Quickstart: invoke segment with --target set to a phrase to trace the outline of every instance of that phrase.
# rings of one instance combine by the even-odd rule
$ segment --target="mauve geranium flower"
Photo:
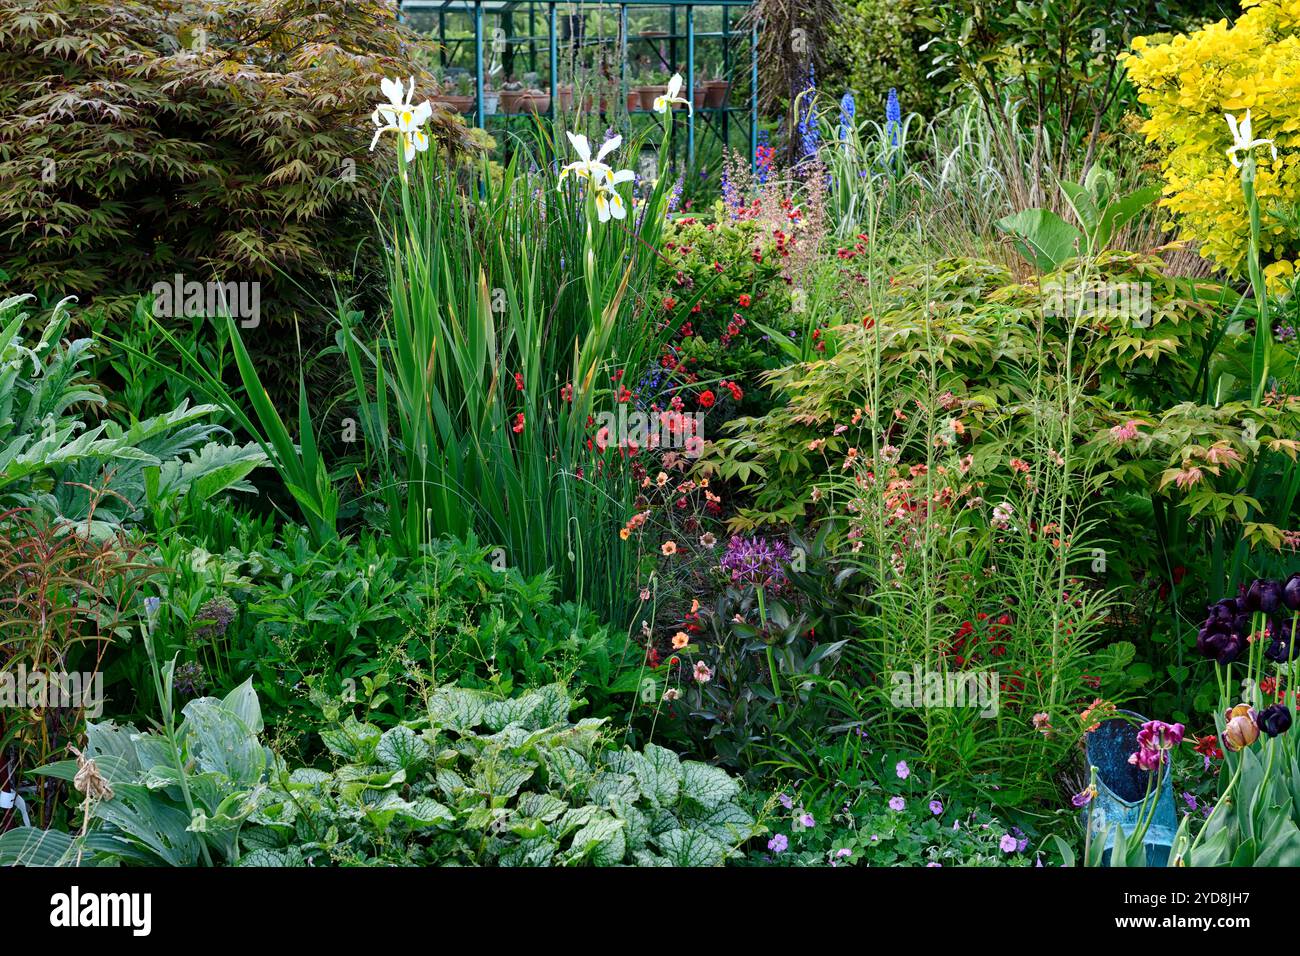
[[[1018,843],[1017,839],[1012,834],[1008,833],[1003,835],[999,843],[1000,849],[1005,853],[1013,853],[1017,851]]]
[[[1277,736],[1285,732],[1292,726],[1292,714],[1285,704],[1275,703],[1259,713],[1257,719],[1257,723],[1260,729],[1271,737]]]
[[[767,845],[769,850],[775,853],[783,853],[788,847],[788,836],[778,833],[769,840]]]
[[[889,808],[896,812],[901,812],[905,806],[905,801],[903,797],[899,796],[895,796],[890,799],[888,803]]]
[[[943,814],[943,804],[938,799],[930,801],[929,808],[932,814],[937,816]]]
[[[907,761],[899,760],[895,768],[896,776],[900,779],[907,779],[910,774],[910,770],[906,762]]]

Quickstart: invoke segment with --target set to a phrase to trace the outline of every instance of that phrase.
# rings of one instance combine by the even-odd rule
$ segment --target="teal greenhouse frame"
[[[439,40],[438,62],[433,66],[462,87],[462,95],[441,97],[448,105],[473,119],[474,125],[488,130],[507,128],[518,118],[539,115],[553,116],[573,103],[574,77],[563,83],[563,69],[586,67],[588,60],[604,60],[604,80],[613,81],[611,63],[617,67],[617,106],[601,96],[600,112],[627,129],[652,117],[646,86],[634,87],[629,67],[641,63],[657,73],[659,90],[672,72],[683,73],[683,94],[696,108],[673,113],[676,121],[683,124],[686,167],[695,169],[699,145],[710,141],[721,149],[743,144],[752,166],[758,142],[758,22],[751,14],[751,0],[400,0],[400,16],[408,25]],[[491,87],[497,75],[527,92]],[[522,64],[534,84],[526,88],[517,79]],[[712,65],[717,78],[701,82],[699,71]],[[634,29],[654,20],[663,29]],[[545,86],[536,81],[545,72]]]

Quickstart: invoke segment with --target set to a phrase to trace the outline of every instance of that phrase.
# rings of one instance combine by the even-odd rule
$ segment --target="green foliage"
[[[914,0],[891,2],[887,0],[847,0],[838,4],[838,17],[828,59],[819,76],[820,86],[837,97],[845,88],[854,92],[859,108],[866,116],[879,118],[883,124],[884,107],[889,89],[896,88],[904,111],[930,116],[941,102],[938,86],[926,77],[930,67],[923,46],[930,37],[931,21],[927,20],[928,5]]]
[[[169,654],[178,652],[212,688],[230,687],[250,674],[275,727],[276,745],[286,753],[307,753],[315,728],[360,704],[366,719],[386,728],[412,716],[408,706],[425,684],[453,681],[469,687],[490,687],[505,695],[521,687],[560,682],[576,687],[593,714],[610,714],[619,680],[640,659],[623,638],[599,622],[590,610],[558,599],[556,582],[549,572],[526,578],[518,570],[494,567],[487,547],[441,539],[415,560],[394,555],[380,538],[368,534],[315,548],[304,533],[286,527],[281,545],[263,539],[213,555],[187,536],[163,540],[161,559],[168,570],[155,579],[163,598],[153,623],[155,642]],[[115,660],[108,676],[127,678],[140,687],[142,649],[133,661]],[[231,602],[220,627],[204,616],[217,600]],[[148,711],[153,703],[143,698],[138,705]]]
[[[155,865],[194,866],[205,852],[210,861],[235,865],[294,866],[336,863],[536,866],[571,865],[719,866],[762,828],[742,805],[740,784],[723,771],[650,744],[641,751],[614,748],[603,738],[601,718],[569,722],[572,703],[561,685],[549,685],[509,699],[462,688],[437,688],[426,698],[427,715],[385,730],[350,716],[321,737],[338,764],[332,771],[287,768],[258,741],[262,725],[256,697],[247,682],[225,699],[203,698],[190,702],[175,733],[145,734],[111,725],[91,725],[87,754],[113,791],[87,805],[88,832],[63,844],[22,827],[0,838],[0,860],[70,864],[111,860]],[[77,766],[70,760],[46,771],[70,780]]]
[[[1116,178],[1102,166],[1096,165],[1089,170],[1082,184],[1061,182],[1060,186],[1080,226],[1076,228],[1048,209],[1027,209],[998,221],[998,227],[1015,238],[1018,250],[1042,272],[1055,271],[1076,255],[1094,256],[1107,248],[1117,232],[1160,195],[1160,187],[1148,187],[1123,196],[1115,196]]]
[[[265,311],[283,324],[314,299],[330,299],[330,285],[376,263],[372,253],[357,254],[373,224],[368,208],[378,199],[372,156],[366,149],[376,76],[428,76],[414,59],[421,41],[395,21],[392,5],[366,0],[324,4],[311,0],[250,0],[180,4],[147,0],[5,0],[0,6],[0,262],[11,281],[36,289],[48,301],[72,293],[121,317],[155,284],[179,273],[196,280],[261,282]],[[467,147],[469,134],[457,118],[435,108],[434,131],[448,146]]]
[[[719,866],[762,828],[742,806],[740,784],[724,772],[651,744],[640,751],[614,748],[604,739],[601,719],[567,720],[571,702],[560,686],[546,686],[511,699],[459,688],[438,688],[427,700],[427,718],[385,731],[351,720],[324,738],[341,765],[331,773],[300,772],[290,777],[283,792],[260,810],[262,862],[326,861],[455,865],[549,866],[569,865]],[[322,835],[324,840],[301,842],[303,832]]]
[[[210,405],[190,406],[187,400],[169,412],[123,425],[110,419],[91,424],[81,416],[107,403],[99,387],[87,379],[86,369],[95,346],[90,338],[63,340],[71,318],[64,301],[54,308],[39,340],[32,346],[24,345],[23,329],[29,315],[22,308],[29,295],[0,300],[0,505],[40,508],[70,523],[87,522],[91,533],[104,535],[115,525],[140,519],[147,509],[166,510],[188,495],[206,501],[227,490],[251,490],[244,477],[266,460],[255,446],[226,445],[210,440],[224,429],[206,422],[217,408]]]

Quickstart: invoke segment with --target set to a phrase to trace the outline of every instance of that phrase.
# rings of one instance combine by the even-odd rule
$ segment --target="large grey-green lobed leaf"
[[[519,841],[503,850],[498,860],[500,865],[506,867],[549,867],[554,859],[556,845],[550,837],[538,837]]]
[[[665,859],[675,866],[704,867],[714,867],[723,865],[727,855],[727,847],[702,831],[690,829],[679,829],[666,832],[656,837],[655,841]]]
[[[661,807],[672,807],[677,803],[683,776],[683,768],[679,757],[672,751],[654,744],[647,744],[643,750],[645,762],[634,769],[643,794],[651,802]]]
[[[376,750],[376,756],[381,764],[391,769],[406,769],[409,775],[432,758],[432,750],[427,743],[410,728],[400,725],[383,732]]]
[[[482,692],[454,687],[443,687],[438,689],[429,697],[428,710],[431,723],[436,727],[443,727],[457,731],[466,732],[483,723],[487,710],[489,700]]]
[[[682,764],[683,772],[682,797],[706,808],[714,808],[735,799],[739,793],[739,782],[720,768],[695,761],[687,761]]]
[[[575,833],[569,850],[565,857],[566,863],[574,863],[586,860],[597,866],[613,866],[621,863],[626,852],[626,841],[623,829],[623,822],[610,815],[599,815]]]
[[[725,803],[709,809],[704,809],[697,805],[689,805],[684,808],[681,815],[681,821],[684,826],[706,833],[729,847],[741,844],[756,833],[756,823],[753,817],[737,803]]]

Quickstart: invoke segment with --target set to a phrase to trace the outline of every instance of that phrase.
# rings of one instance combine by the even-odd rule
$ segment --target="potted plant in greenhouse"
[[[721,66],[715,65],[712,72],[712,77],[703,81],[702,85],[705,91],[704,107],[712,109],[720,108],[726,105],[726,101],[730,86],[730,81],[723,77],[723,72]]]
[[[473,109],[476,99],[474,92],[474,79],[467,74],[461,74],[450,79],[448,85],[450,92],[443,92],[435,97],[435,102],[445,105],[448,110],[459,113],[466,113]]]
[[[656,83],[652,75],[648,74],[641,74],[638,78],[638,85],[634,87],[634,91],[637,95],[639,108],[646,110],[653,109],[654,101],[663,88],[664,83]],[[633,108],[629,99],[629,109]]]
[[[512,79],[503,84],[499,97],[499,111],[506,114],[514,114],[522,111],[520,100],[525,94],[523,86],[519,81]]]

